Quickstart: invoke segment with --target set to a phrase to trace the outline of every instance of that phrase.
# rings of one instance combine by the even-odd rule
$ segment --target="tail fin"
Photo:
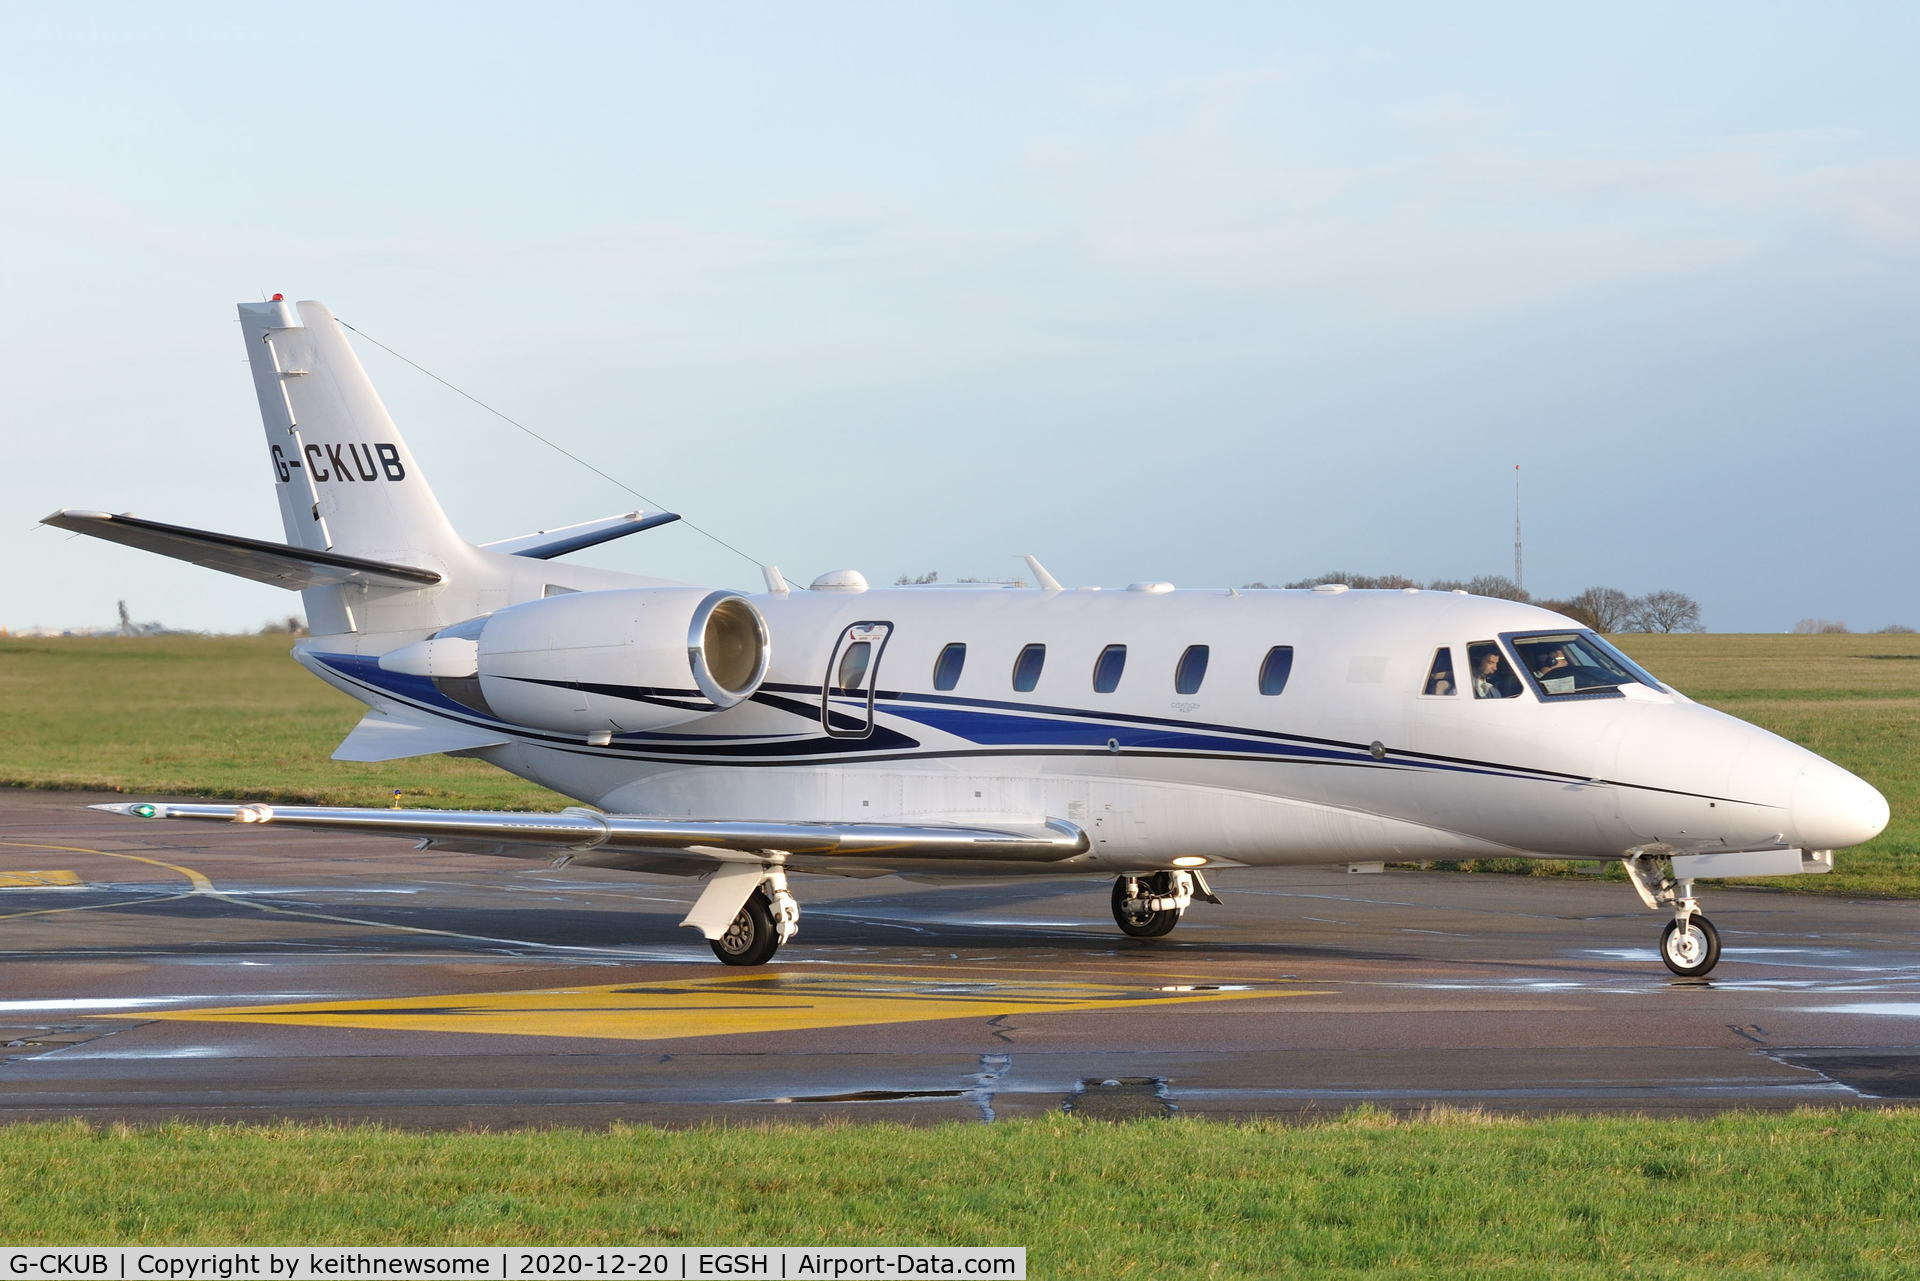
[[[334,317],[321,302],[304,301],[293,306],[279,299],[238,305],[256,392],[267,434],[287,541],[302,548],[413,563],[463,547]]]
[[[290,304],[277,296],[270,302],[239,304],[238,310],[269,447],[287,542],[296,547],[339,555],[454,572],[468,589],[476,588],[474,548],[456,534],[335,318],[321,302]],[[393,628],[431,623],[453,601],[435,602],[421,597],[418,589],[325,585],[305,588],[302,598],[315,633],[362,630],[372,612]]]

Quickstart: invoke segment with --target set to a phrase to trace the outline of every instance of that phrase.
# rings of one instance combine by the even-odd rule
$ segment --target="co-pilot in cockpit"
[[[1515,678],[1497,644],[1490,640],[1468,644],[1469,666],[1474,697],[1478,699],[1500,699],[1516,697],[1522,692],[1520,682]]]

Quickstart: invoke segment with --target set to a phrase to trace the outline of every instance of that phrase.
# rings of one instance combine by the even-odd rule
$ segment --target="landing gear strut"
[[[1646,864],[1646,854],[1632,854],[1623,861],[1630,880],[1646,905],[1653,910],[1670,909],[1674,916],[1662,932],[1659,949],[1662,961],[1671,972],[1682,977],[1703,977],[1714,968],[1720,956],[1721,946],[1716,929],[1702,913],[1693,892],[1693,882],[1659,875]]]
[[[1215,903],[1220,902],[1198,873],[1178,870],[1164,870],[1144,876],[1122,876],[1116,880],[1112,893],[1112,911],[1119,928],[1129,936],[1142,938],[1163,937],[1175,927],[1194,898],[1199,897]]]

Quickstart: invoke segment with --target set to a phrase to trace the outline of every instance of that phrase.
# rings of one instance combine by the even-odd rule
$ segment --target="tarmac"
[[[1520,1113],[1706,1114],[1731,1109],[1913,1105],[1920,1097],[1920,905],[1705,886],[1702,903],[1723,936],[1723,961],[1708,980],[1675,979],[1654,955],[1662,922],[1621,882],[1435,872],[1237,871],[1215,878],[1223,906],[1196,903],[1169,937],[1129,940],[1110,921],[1107,880],[1022,878],[962,883],[793,877],[802,930],[765,968],[722,967],[696,932],[677,928],[699,882],[415,850],[404,841],[181,822],[143,822],[87,811],[92,794],[0,790],[0,1119],[367,1121],[429,1129],[854,1119],[926,1124],[1065,1112],[1084,1117],[1307,1117],[1369,1104],[1402,1112],[1442,1106]]]

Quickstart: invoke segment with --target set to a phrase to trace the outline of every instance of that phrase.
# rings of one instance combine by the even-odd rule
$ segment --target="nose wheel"
[[[1660,955],[1667,968],[1675,974],[1684,977],[1702,977],[1717,965],[1721,948],[1717,931],[1704,915],[1693,914],[1685,920],[1675,919],[1667,924],[1660,938]]]

